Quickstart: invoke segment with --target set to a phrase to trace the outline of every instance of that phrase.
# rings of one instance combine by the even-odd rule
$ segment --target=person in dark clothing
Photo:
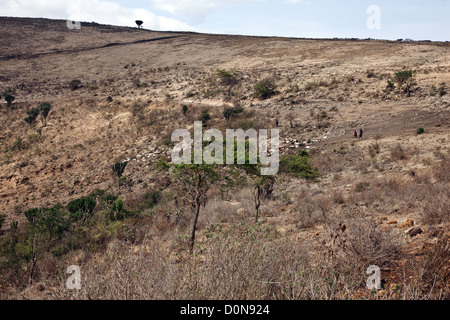
[[[360,131],[359,138],[362,139],[363,135],[363,129],[360,129]]]
[[[278,118],[276,121],[276,127],[280,126],[279,125]]]

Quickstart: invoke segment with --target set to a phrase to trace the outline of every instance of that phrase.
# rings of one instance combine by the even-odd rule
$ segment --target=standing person
[[[359,138],[362,139],[363,135],[363,129],[360,129],[360,131]]]
[[[276,127],[280,126],[279,125],[278,118],[276,121]]]
[[[357,131],[355,129],[354,133],[354,137],[357,138],[358,136],[357,135]]]

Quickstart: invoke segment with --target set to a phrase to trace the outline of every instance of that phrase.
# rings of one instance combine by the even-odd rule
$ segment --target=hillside
[[[174,299],[273,298],[385,298],[406,299],[449,296],[449,251],[450,93],[450,43],[338,39],[327,40],[236,36],[165,32],[83,23],[80,30],[69,30],[63,20],[12,18],[0,17],[0,32],[3,44],[0,48],[0,147],[0,213],[6,217],[2,229],[2,265],[9,266],[0,282],[0,298],[74,298],[61,284],[61,268],[73,264],[80,264],[90,278],[90,286],[82,290],[79,297],[124,298],[121,292],[100,292],[95,287],[98,267],[109,275],[108,265],[131,263],[134,271],[151,258],[155,270],[147,276],[160,281],[147,291],[139,286],[139,278],[129,280],[134,290],[128,298]],[[170,162],[171,133],[178,128],[191,129],[203,112],[209,113],[208,128],[272,129],[278,119],[283,157],[306,147],[311,161],[321,176],[306,180],[287,171],[279,172],[272,196],[262,202],[259,223],[254,222],[255,209],[250,180],[226,190],[219,183],[209,190],[208,201],[200,214],[195,258],[188,255],[186,237],[193,219],[190,208],[180,200],[188,196],[169,173],[161,171],[157,165],[161,159]],[[126,209],[135,213],[124,220],[104,222],[103,214],[110,209],[98,205],[90,222],[65,232],[54,246],[43,249],[30,285],[32,242],[25,211],[66,204],[94,192],[98,204],[103,193],[123,199]],[[258,287],[247,283],[253,276],[247,250],[261,250],[266,244],[274,257],[294,257],[308,251],[308,261],[290,261],[279,259],[277,266],[264,260],[267,272],[263,281],[278,282],[278,274],[302,285],[318,288],[307,294],[295,286]],[[385,284],[382,293],[373,295],[366,290],[358,272],[376,262],[383,265]],[[205,261],[225,270],[246,285],[237,285],[228,291],[217,292],[211,280],[227,283],[228,278],[212,268],[202,277]],[[321,265],[322,258],[330,264],[330,269],[317,271],[313,280],[298,280],[290,268]],[[254,96],[254,84],[267,77],[276,86],[274,94],[264,100]],[[45,123],[41,114],[31,125],[24,121],[28,111],[46,102],[52,106]],[[219,258],[222,242],[213,242],[217,237],[230,242],[234,237],[242,242],[241,250]],[[331,269],[337,272],[335,293],[330,292],[321,285]],[[110,167],[124,160],[129,160],[120,185]],[[358,274],[355,286],[346,291],[341,281],[350,274]],[[230,85],[220,81],[216,70],[227,70],[235,81]],[[228,121],[223,116],[224,110],[231,107],[242,108],[242,112]],[[195,270],[183,279],[170,278],[177,268]],[[238,232],[255,232],[256,249]],[[395,76],[397,72],[411,70],[411,77],[401,83]],[[420,227],[422,233],[413,237],[406,234],[413,227]],[[16,98],[9,107],[3,98],[8,92]],[[364,129],[363,139],[355,139],[352,132]],[[354,268],[342,269],[342,261],[351,261]],[[160,195],[155,203],[147,204],[152,194]],[[242,263],[241,272],[232,269],[232,264]],[[197,290],[187,288],[192,281],[198,284]],[[378,251],[388,259],[374,259]],[[158,275],[163,270],[172,270],[162,278]],[[113,252],[121,252],[120,258],[113,259]],[[343,223],[349,228],[338,233]],[[21,240],[25,249],[16,249]],[[431,282],[429,274],[438,275]],[[10,227],[15,220],[18,228]]]

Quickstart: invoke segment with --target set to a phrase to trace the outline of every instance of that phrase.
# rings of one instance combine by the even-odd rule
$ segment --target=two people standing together
[[[360,129],[359,136],[360,139],[362,139],[363,133],[363,129]],[[357,138],[358,138],[358,134],[356,129],[354,132],[354,137]]]

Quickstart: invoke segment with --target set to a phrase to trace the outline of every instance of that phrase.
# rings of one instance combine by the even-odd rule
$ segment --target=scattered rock
[[[238,208],[236,212],[237,216],[241,217],[245,217],[247,215],[247,211],[243,208]]]
[[[429,236],[432,237],[438,237],[439,235],[439,230],[434,227],[430,227],[428,230]]]
[[[398,223],[398,222],[394,220],[395,221],[391,221],[387,222],[387,224],[392,225],[397,225]]]
[[[418,227],[413,227],[415,228],[412,228],[406,232],[410,237],[414,237],[422,233],[423,231],[422,229]]]
[[[414,226],[414,221],[411,219],[407,219],[405,223],[399,226],[402,228],[409,228]]]

